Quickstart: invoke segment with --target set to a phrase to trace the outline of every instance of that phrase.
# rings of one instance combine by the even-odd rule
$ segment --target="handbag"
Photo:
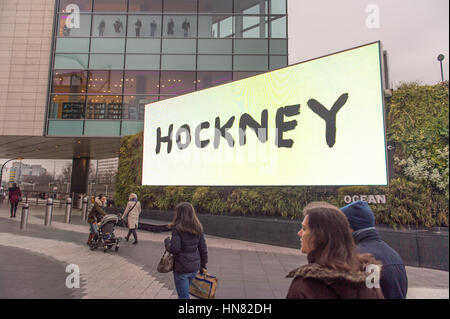
[[[173,255],[169,252],[166,249],[157,267],[158,272],[163,273],[167,273],[172,271],[173,269],[174,259]]]
[[[204,274],[198,273],[192,282],[189,289],[189,293],[193,296],[202,299],[215,299],[216,290],[218,285],[218,279],[216,276],[210,275],[205,272]]]

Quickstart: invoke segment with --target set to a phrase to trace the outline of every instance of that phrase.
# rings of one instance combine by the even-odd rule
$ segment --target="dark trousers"
[[[18,202],[14,203],[10,203],[11,207],[11,217],[15,217],[16,215],[17,208],[18,204]]]
[[[132,233],[135,240],[136,242],[137,240],[137,234],[135,229],[129,229],[128,233],[126,237],[128,240],[131,235]]]

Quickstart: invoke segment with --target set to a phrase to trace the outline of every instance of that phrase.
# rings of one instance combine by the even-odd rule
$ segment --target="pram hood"
[[[108,223],[114,222],[113,223],[117,224],[118,220],[118,216],[113,214],[109,214],[105,216],[104,216],[101,221],[102,226]]]

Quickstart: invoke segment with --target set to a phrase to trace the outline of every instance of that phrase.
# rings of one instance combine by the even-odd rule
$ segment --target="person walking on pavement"
[[[9,193],[8,197],[10,202],[11,207],[10,216],[11,214],[10,218],[15,218],[16,216],[16,212],[18,204],[21,200],[22,194],[20,188],[16,186],[18,185],[15,183],[13,183],[13,186],[9,188]]]
[[[287,299],[384,299],[380,288],[376,288],[376,284],[371,287],[367,286],[367,278],[370,274],[365,272],[368,265],[376,265],[380,267],[379,263],[371,254],[358,255],[354,241],[353,241],[349,224],[345,216],[336,206],[323,202],[315,202],[307,205],[304,209],[304,218],[302,224],[302,228],[298,234],[301,239],[301,252],[307,254],[308,263],[290,272],[286,277],[294,278],[287,294]]]
[[[205,273],[208,259],[207,247],[203,232],[203,227],[198,218],[192,205],[186,202],[182,202],[176,206],[174,219],[169,226],[172,230],[172,238],[166,238],[164,242],[166,248],[174,257],[173,273],[175,286],[179,299],[189,299],[189,288],[193,280],[198,272]]]
[[[133,193],[132,192],[129,196],[129,201],[125,209],[123,216],[122,217],[124,221],[127,216],[128,216],[128,226],[129,230],[127,235],[125,239],[126,239],[127,242],[132,233],[133,234],[134,240],[133,244],[137,244],[138,242],[136,230],[137,227],[138,229],[138,219],[141,212],[141,205],[137,198],[137,195]]]
[[[341,208],[348,220],[352,231],[352,235],[355,242],[360,253],[371,253],[376,259],[381,261],[383,265],[380,276],[380,285],[386,299],[405,299],[408,287],[408,281],[405,266],[400,255],[385,242],[381,238],[378,232],[375,228],[375,218],[373,212],[367,202],[362,201],[358,201]]]
[[[98,222],[100,222],[103,216],[107,215],[106,214],[103,209],[104,206],[105,208],[106,198],[104,195],[100,194],[96,199],[95,197],[94,205],[90,211],[89,213],[87,222],[90,224],[90,232],[89,237],[87,242],[87,246],[91,244],[92,240],[96,239],[95,237],[99,235],[98,226]]]

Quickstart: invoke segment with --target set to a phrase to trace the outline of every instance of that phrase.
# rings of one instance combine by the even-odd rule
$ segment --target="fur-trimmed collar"
[[[361,286],[365,286],[366,279],[369,274],[363,271],[345,271],[326,268],[320,265],[315,263],[311,263],[292,270],[285,278],[294,278],[299,277],[307,279],[315,279],[323,281],[326,285],[335,284],[344,284],[357,287]],[[378,266],[382,266],[378,264]]]

